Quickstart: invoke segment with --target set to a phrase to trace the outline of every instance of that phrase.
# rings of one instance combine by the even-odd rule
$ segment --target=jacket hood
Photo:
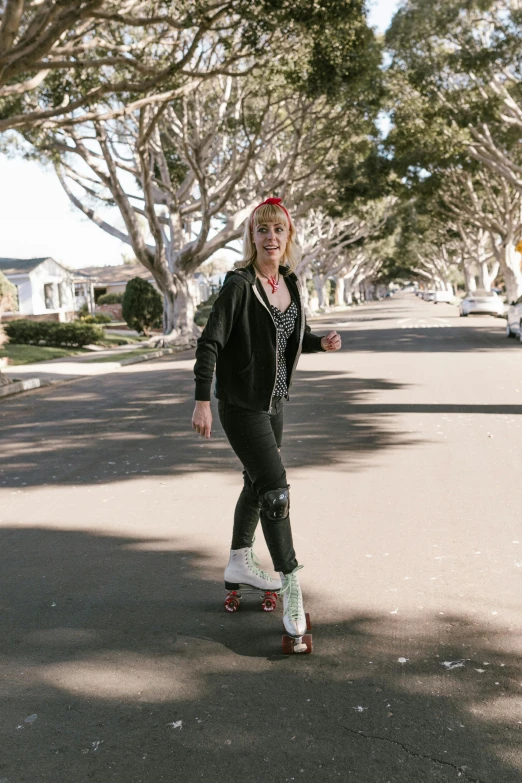
[[[244,279],[246,278],[251,284],[255,284],[256,276],[255,271],[252,264],[246,267],[233,269],[227,272],[225,279],[226,280],[233,275],[238,275]],[[294,275],[288,267],[279,266],[279,274],[285,277],[292,277],[296,279],[295,273]]]

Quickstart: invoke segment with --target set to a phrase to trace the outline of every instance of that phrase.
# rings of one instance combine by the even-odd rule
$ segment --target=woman
[[[212,425],[210,394],[214,371],[216,367],[216,394],[220,420],[230,444],[243,465],[244,485],[235,509],[232,543],[229,562],[225,572],[225,585],[229,591],[245,585],[265,591],[280,591],[284,597],[283,620],[287,633],[294,638],[300,638],[306,631],[306,620],[297,572],[302,566],[298,565],[293,546],[289,515],[290,499],[286,474],[280,455],[283,427],[283,400],[288,400],[294,372],[301,352],[336,351],[342,346],[340,336],[334,331],[323,337],[311,333],[306,321],[297,278],[293,272],[300,258],[295,227],[286,209],[278,198],[269,198],[254,209],[245,225],[244,238],[244,257],[241,267],[228,273],[197,346],[195,367],[196,403],[191,426],[203,437],[210,438]],[[259,518],[278,579],[259,569],[251,547]]]

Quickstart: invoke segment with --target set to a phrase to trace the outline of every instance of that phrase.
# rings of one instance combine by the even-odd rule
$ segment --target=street
[[[199,440],[190,427],[193,404],[192,352],[185,353],[5,399],[0,405],[1,703],[0,783],[130,783],[261,782],[447,783],[458,780],[479,783],[519,783],[522,779],[522,570],[521,483],[522,345],[504,337],[505,321],[487,316],[460,318],[454,305],[423,303],[410,294],[323,316],[311,326],[319,334],[336,328],[344,338],[341,353],[303,355],[287,407],[283,455],[291,487],[291,517],[306,607],[313,619],[313,656],[281,655],[281,609],[266,615],[251,597],[234,616],[224,612],[223,570],[227,562],[234,505],[241,486],[240,466],[224,437],[213,400],[214,434],[210,441]],[[260,527],[254,550],[268,571],[270,563]]]

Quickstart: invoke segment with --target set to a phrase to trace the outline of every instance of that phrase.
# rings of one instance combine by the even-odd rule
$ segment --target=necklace
[[[279,273],[277,276],[277,280],[274,274],[268,277],[262,273],[260,272],[261,275],[266,279],[268,283],[272,288],[272,293],[276,292],[280,286],[279,279]]]

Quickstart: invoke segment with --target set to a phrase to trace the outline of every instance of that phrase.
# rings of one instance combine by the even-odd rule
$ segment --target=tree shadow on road
[[[195,471],[227,471],[240,466],[221,429],[214,400],[214,433],[210,441],[200,439],[191,428],[193,385],[191,368],[169,361],[156,366],[116,375],[99,383],[90,379],[61,387],[31,399],[12,400],[0,409],[2,439],[0,487],[18,487],[60,483],[72,485],[130,480],[139,475],[177,475]],[[345,372],[300,372],[287,407],[284,443],[285,459],[292,468],[345,462],[355,470],[370,453],[409,444],[412,437],[397,429],[390,417],[366,413],[360,406],[369,402],[375,394],[403,388],[400,384],[380,378],[359,378]],[[173,377],[171,390],[167,381]]]
[[[149,781],[311,781],[352,780],[367,783],[416,783],[429,780],[518,783],[522,776],[519,711],[522,662],[508,629],[493,629],[466,617],[421,615],[404,619],[358,610],[356,600],[322,621],[324,596],[315,594],[309,604],[314,620],[314,655],[285,657],[280,652],[281,613],[266,615],[251,601],[236,616],[224,613],[221,574],[210,566],[210,553],[186,549],[180,540],[159,541],[13,526],[0,531],[2,645],[1,724],[2,741],[0,776],[22,783],[66,780],[135,783]]]

